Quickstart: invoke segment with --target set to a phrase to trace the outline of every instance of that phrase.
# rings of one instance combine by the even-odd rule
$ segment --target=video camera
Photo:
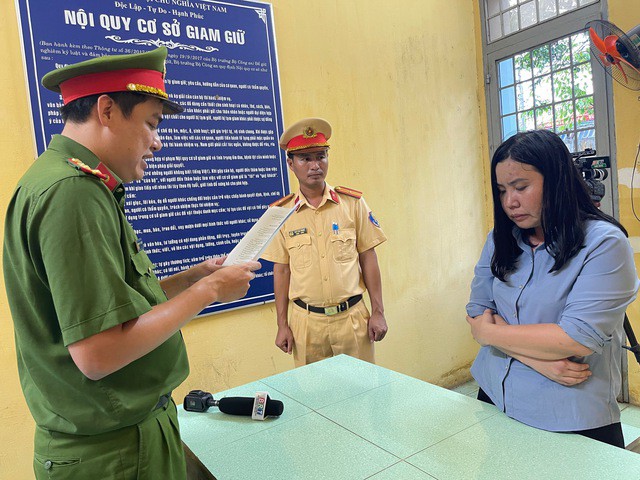
[[[571,154],[574,164],[580,172],[586,184],[592,200],[595,203],[600,203],[605,194],[605,185],[601,182],[608,177],[608,173],[607,169],[611,167],[610,156],[596,156],[596,150],[587,147],[584,151],[576,152]]]

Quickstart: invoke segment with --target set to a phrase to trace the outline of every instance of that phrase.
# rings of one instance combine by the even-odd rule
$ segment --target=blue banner
[[[283,124],[272,10],[269,4],[248,1],[178,0],[89,1],[84,0],[18,0],[26,70],[38,153],[42,153],[52,135],[61,132],[63,125],[58,109],[62,104],[60,96],[40,86],[42,75],[56,68],[103,55],[139,53],[164,45],[169,49],[166,84],[170,97],[185,107],[185,113],[165,120],[159,130],[164,147],[149,164],[143,180],[127,186],[126,214],[156,267],[156,274],[161,278],[183,270],[208,258],[227,254],[273,201],[288,193],[286,158],[278,146]],[[273,300],[272,267],[267,263],[254,280],[247,296],[243,300],[209,306],[202,314]]]

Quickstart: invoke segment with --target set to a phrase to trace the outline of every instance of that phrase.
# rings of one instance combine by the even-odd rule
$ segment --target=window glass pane
[[[586,62],[590,60],[590,45],[588,35],[585,31],[580,33],[572,36],[571,39],[571,49],[574,63]]]
[[[572,87],[571,74],[568,68],[554,73],[553,78],[553,83],[554,101],[559,102],[557,101],[567,100],[572,97]]]
[[[555,17],[557,15],[556,6],[555,0],[538,0],[538,8],[540,21],[541,21]]]
[[[516,115],[510,115],[502,118],[502,139],[505,140],[517,133]]]
[[[580,131],[577,135],[577,142],[578,146],[577,147],[577,151],[582,151],[588,148],[596,149],[595,136],[595,130],[591,129],[590,130]]]
[[[535,129],[535,122],[533,110],[529,110],[518,114],[518,130],[520,131],[531,130]]]
[[[533,96],[532,81],[527,81],[522,83],[517,84],[516,90],[517,92],[517,107],[518,111],[526,110],[533,107]]]
[[[503,23],[502,21],[503,27],[503,31],[505,35],[518,31],[518,21],[517,8],[506,12],[502,15]]]
[[[591,63],[587,63],[574,67],[574,94],[576,97],[593,94],[593,79],[591,67]]]
[[[502,37],[502,29],[501,16],[497,16],[489,20],[489,42],[494,41]]]
[[[559,135],[569,150],[570,152],[574,152],[578,151],[575,147],[575,132],[568,132],[570,133],[561,134]]]
[[[558,133],[566,131],[571,131],[575,129],[573,105],[573,101],[567,101],[555,105],[555,131]]]
[[[599,0],[579,0],[580,7],[581,6],[582,6],[594,3],[598,1]]]
[[[547,45],[533,50],[532,55],[533,75],[537,76],[551,72],[551,66],[549,48]]]
[[[540,106],[552,103],[552,90],[551,75],[545,75],[545,76],[534,79],[535,106]]]
[[[487,16],[490,17],[495,15],[499,13],[500,11],[500,0],[486,0],[486,4]]]
[[[509,9],[509,8],[514,6],[517,4],[517,0],[500,0],[500,4],[501,8],[503,11]]]
[[[520,20],[521,28],[525,28],[537,23],[537,18],[535,4],[534,0],[527,3],[525,3],[520,6]]]
[[[508,59],[498,63],[499,78],[500,86],[503,87],[514,84],[513,61],[512,57]]]
[[[561,14],[574,9],[577,8],[578,4],[578,0],[560,0],[558,1],[559,13]]]
[[[560,68],[569,66],[570,62],[570,55],[569,40],[570,39],[566,38],[551,44],[551,48],[552,64],[554,70]]]
[[[517,55],[514,58],[516,77],[517,81],[527,80],[531,78],[532,75],[531,70],[531,56],[529,52],[525,52],[525,53]]]
[[[508,87],[500,91],[501,105],[501,114],[505,115],[515,113],[516,108],[515,95],[515,91],[514,87]]]
[[[546,129],[550,130],[553,129],[553,110],[552,106],[545,106],[547,107],[542,107],[535,110],[536,122],[536,129]]]
[[[593,98],[594,97],[590,96],[577,99],[575,103],[576,113],[576,118],[577,128],[585,128],[594,127],[595,116],[594,111]]]

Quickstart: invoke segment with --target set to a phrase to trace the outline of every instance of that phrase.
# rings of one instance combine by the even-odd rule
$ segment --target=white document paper
[[[286,220],[295,210],[298,204],[291,208],[279,207],[277,206],[269,207],[247,233],[233,249],[224,262],[223,266],[237,265],[253,260],[257,260]]]

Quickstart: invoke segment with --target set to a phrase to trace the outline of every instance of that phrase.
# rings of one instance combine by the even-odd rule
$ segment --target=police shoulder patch
[[[379,228],[381,228],[379,223],[377,219],[374,216],[372,211],[370,211],[368,217],[370,222],[375,226]]]
[[[363,193],[360,191],[346,187],[342,186],[338,186],[334,188],[337,193],[338,193],[349,196],[359,199],[362,197]]]
[[[92,175],[104,181],[108,180],[109,176],[97,169],[93,169],[80,160],[76,158],[69,158],[67,161],[69,165],[87,174]]]
[[[291,193],[275,201],[268,206],[281,206],[283,205],[292,199],[295,195],[294,193]]]

